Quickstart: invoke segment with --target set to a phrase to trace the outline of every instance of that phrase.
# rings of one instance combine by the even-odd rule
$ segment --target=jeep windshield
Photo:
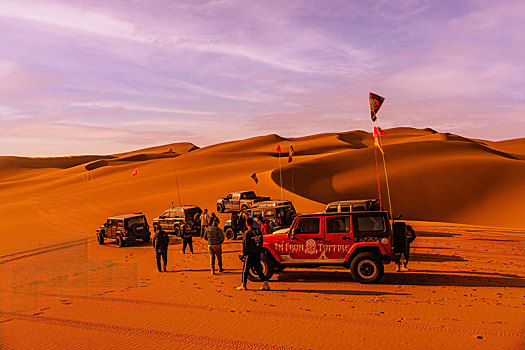
[[[145,224],[145,217],[143,216],[140,216],[136,217],[130,218],[126,220],[126,228],[129,228],[136,224],[140,223]]]

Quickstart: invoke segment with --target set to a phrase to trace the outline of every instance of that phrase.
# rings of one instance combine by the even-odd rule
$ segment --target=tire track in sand
[[[277,350],[300,349],[296,348],[260,343],[229,339],[224,339],[205,336],[200,336],[142,328],[123,326],[118,326],[102,323],[75,320],[71,319],[43,316],[38,316],[12,312],[6,312],[0,311],[0,315],[12,318],[18,320],[75,328],[121,334],[129,336],[153,337],[158,340],[164,340],[199,346],[204,346],[227,349],[228,348],[243,349],[260,350],[273,349]]]
[[[250,310],[250,314],[268,317],[291,318],[318,321],[326,321],[346,323],[370,327],[390,327],[415,330],[425,330],[472,335],[494,336],[501,337],[525,338],[525,331],[519,330],[488,329],[484,328],[450,326],[419,323],[411,323],[392,321],[381,321],[368,319],[348,318],[343,316],[331,315],[310,315],[293,313],[259,310]],[[231,308],[192,304],[145,300],[82,295],[70,295],[47,293],[38,293],[38,295],[63,298],[122,303],[151,306],[168,307],[205,311],[217,311],[231,314]],[[13,293],[14,291],[1,290],[0,292],[4,293],[9,292]],[[14,293],[24,293],[19,290]]]
[[[0,260],[0,265],[15,261],[33,256],[47,253],[70,248],[93,242],[97,238],[85,238],[77,240],[71,241],[55,244],[38,248],[12,253],[6,255],[0,256],[0,259],[7,258],[7,259]]]

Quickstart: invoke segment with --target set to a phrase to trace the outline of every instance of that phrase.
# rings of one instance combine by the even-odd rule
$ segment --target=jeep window
[[[327,212],[337,212],[337,206],[329,206],[326,211]]]
[[[321,231],[319,230],[320,226],[320,219],[318,218],[303,218],[305,219],[300,219],[295,227],[294,233],[297,234],[317,234]]]
[[[357,231],[360,232],[370,232],[372,231],[381,232],[385,231],[384,220],[383,216],[382,216],[376,215],[378,216],[358,216],[357,219]]]
[[[343,212],[350,212],[350,207],[349,205],[345,205],[343,206],[342,204],[340,211]]]
[[[170,211],[166,211],[160,216],[165,217],[169,217]]]
[[[327,229],[327,233],[349,233],[350,231],[350,217],[346,216],[342,217],[329,217],[326,219]]]
[[[144,224],[144,217],[142,216],[137,217],[129,218],[127,221],[126,228],[129,228],[138,223],[140,223]]]
[[[225,198],[228,200],[231,199],[233,195],[232,194],[227,194],[229,195]]]

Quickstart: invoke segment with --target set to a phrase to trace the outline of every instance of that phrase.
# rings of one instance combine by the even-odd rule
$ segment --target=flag
[[[258,179],[256,173],[254,172],[251,176],[251,178],[255,181],[256,185],[258,183]]]
[[[384,152],[379,142],[379,140],[376,136],[374,139],[374,143],[375,147],[377,147],[380,151],[383,155],[384,153]]]
[[[291,144],[290,146],[288,158],[288,163],[292,162],[292,157],[293,157],[295,153],[294,152],[293,146]]]
[[[383,136],[387,134],[386,132],[379,127],[374,126],[374,137]]]
[[[133,176],[137,176],[138,174],[138,170],[139,169],[135,168],[132,174],[132,178]]]
[[[168,152],[169,155],[173,154],[173,151],[171,147],[170,150]]]
[[[277,146],[277,152],[281,153],[281,148],[279,143]]]
[[[376,115],[378,112],[382,104],[383,104],[384,99],[385,98],[378,95],[371,92],[370,91],[369,96],[370,108],[372,121],[375,122],[377,118]]]

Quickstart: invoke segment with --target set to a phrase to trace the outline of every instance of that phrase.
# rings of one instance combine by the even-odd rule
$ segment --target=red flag
[[[293,157],[295,153],[292,145],[290,145],[289,153],[288,158],[288,163],[292,162],[292,157]]]
[[[387,134],[386,132],[379,127],[378,126],[374,126],[374,137],[383,136]]]
[[[279,143],[277,146],[277,152],[281,153],[281,148]]]
[[[255,181],[256,185],[258,183],[258,179],[256,173],[254,172],[251,176],[251,178]]]
[[[370,91],[369,96],[370,108],[372,121],[375,122],[377,118],[376,115],[384,101],[385,98],[371,92]]]
[[[139,169],[135,168],[132,174],[132,178],[133,176],[137,176],[138,174],[138,170]]]
[[[168,152],[169,155],[173,154],[173,151],[171,147],[170,150]]]

